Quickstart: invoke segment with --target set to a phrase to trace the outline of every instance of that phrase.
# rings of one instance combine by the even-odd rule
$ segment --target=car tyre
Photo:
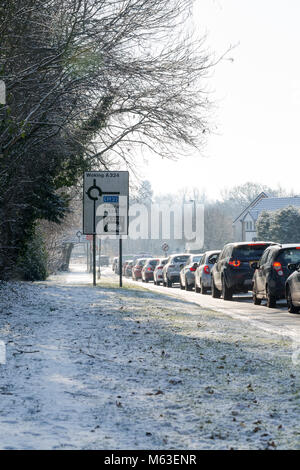
[[[271,295],[269,289],[268,285],[267,287],[267,307],[270,308],[276,308],[276,297]]]
[[[222,296],[223,300],[232,300],[232,289],[228,288],[228,287],[224,278],[222,280]]]
[[[184,287],[181,282],[181,277],[180,279],[180,289],[183,290],[185,289],[185,285]]]
[[[191,291],[192,289],[192,288],[188,283],[186,277],[185,279],[185,290],[187,291]]]
[[[255,292],[253,292],[252,296],[254,305],[261,305],[262,299],[258,298]]]
[[[205,288],[201,282],[200,289],[200,291],[202,295],[206,295],[208,293],[208,289],[206,287]]]
[[[170,281],[167,277],[167,287],[170,288],[172,287],[172,281]]]
[[[215,298],[220,298],[221,294],[221,293],[216,287],[212,276],[212,297]]]
[[[198,287],[195,283],[195,291],[196,293],[200,293],[201,291],[200,287]]]
[[[287,288],[287,294],[286,296],[287,300],[287,304],[289,313],[299,313],[299,308],[295,307],[292,301],[292,298],[291,293],[289,288]]]

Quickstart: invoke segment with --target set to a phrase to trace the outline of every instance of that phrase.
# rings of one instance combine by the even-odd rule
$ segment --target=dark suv
[[[236,293],[247,292],[252,289],[252,281],[254,270],[251,263],[259,261],[265,249],[275,243],[261,241],[259,242],[238,242],[225,245],[219,256],[219,257],[212,270],[212,296],[218,298],[222,295],[224,300],[232,300],[232,295]]]
[[[285,282],[291,273],[288,268],[288,264],[296,264],[300,262],[300,244],[288,244],[278,245],[280,244],[270,247],[264,252],[259,262],[254,264],[255,269],[255,273],[253,277],[253,302],[257,305],[261,304],[262,299],[267,299],[267,306],[271,308],[276,307],[276,301],[285,297]]]

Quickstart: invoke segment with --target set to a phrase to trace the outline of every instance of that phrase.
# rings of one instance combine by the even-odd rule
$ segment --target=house
[[[268,197],[267,193],[261,192],[251,204],[247,206],[239,216],[235,219],[233,223],[234,237],[235,241],[253,241],[257,240],[256,227],[256,222],[261,212],[266,211],[275,211],[279,209],[282,209],[288,206],[293,206],[300,209],[300,196],[286,197]]]

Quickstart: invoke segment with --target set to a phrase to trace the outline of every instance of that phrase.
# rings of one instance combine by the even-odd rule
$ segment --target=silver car
[[[202,294],[206,294],[211,288],[211,271],[214,265],[217,260],[221,250],[215,250],[213,251],[209,251],[205,252],[203,256],[195,273],[195,291]]]
[[[198,253],[200,254],[191,254],[188,259],[184,266],[182,268],[180,272],[180,287],[181,289],[190,290],[195,286],[195,273],[200,261],[203,257],[203,253]]]
[[[155,268],[153,275],[154,279],[154,284],[157,285],[161,285],[159,284],[163,281],[163,277],[162,272],[164,265],[167,263],[168,259],[169,258],[160,258],[158,263]]]
[[[171,288],[173,283],[179,283],[180,279],[180,272],[181,268],[186,262],[190,255],[186,254],[182,253],[184,254],[174,254],[169,257],[168,260],[163,269],[163,285]]]

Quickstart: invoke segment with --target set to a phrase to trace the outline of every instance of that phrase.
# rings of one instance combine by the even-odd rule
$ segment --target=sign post
[[[167,243],[163,243],[162,247],[161,247],[164,252],[165,252],[165,255],[166,257],[169,249],[169,247]]]
[[[83,191],[83,233],[88,234],[93,236],[93,285],[96,286],[96,235],[119,236],[119,263],[120,287],[122,287],[122,235],[128,235],[128,218],[129,196],[129,173],[125,171],[114,172],[104,171],[84,172]]]

